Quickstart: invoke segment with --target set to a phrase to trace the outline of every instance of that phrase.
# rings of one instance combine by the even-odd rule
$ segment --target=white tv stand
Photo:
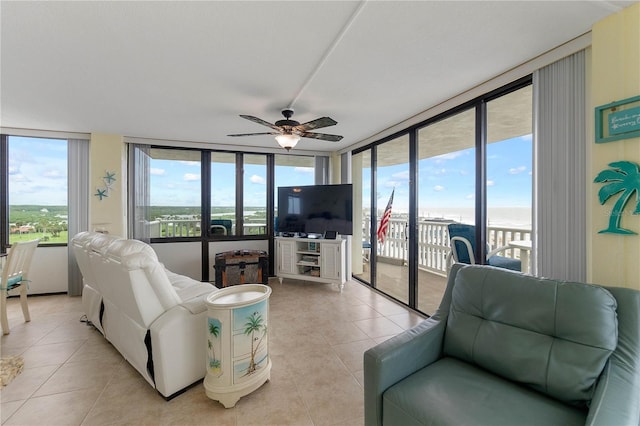
[[[276,274],[282,285],[283,278],[338,284],[341,291],[346,281],[345,268],[345,240],[339,237],[335,239],[315,239],[291,237],[276,237]]]

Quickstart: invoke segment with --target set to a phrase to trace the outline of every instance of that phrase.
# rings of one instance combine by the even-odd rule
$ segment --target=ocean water
[[[532,221],[532,209],[529,207],[488,207],[487,212],[489,226],[496,227],[513,227],[527,229],[531,229]],[[420,215],[421,219],[433,218],[453,220],[462,223],[475,223],[475,210],[472,208],[439,208],[437,209],[420,209]]]

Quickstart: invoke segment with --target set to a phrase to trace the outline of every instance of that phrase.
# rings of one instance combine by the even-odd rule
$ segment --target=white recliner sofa
[[[149,245],[137,240],[131,240],[93,232],[83,232],[75,235],[71,242],[75,257],[83,276],[83,305],[88,319],[140,374],[165,398],[170,398],[204,377],[206,372],[206,297],[218,289],[211,284],[203,283],[167,270],[158,260],[155,252]]]

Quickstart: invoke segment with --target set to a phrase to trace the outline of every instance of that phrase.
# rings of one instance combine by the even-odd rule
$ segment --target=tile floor
[[[32,321],[24,324],[18,298],[8,301],[11,334],[1,338],[1,356],[21,354],[25,361],[24,372],[0,392],[2,425],[327,425],[363,425],[363,351],[422,321],[422,317],[356,282],[347,282],[342,293],[333,285],[285,280],[282,286],[273,278],[271,284],[273,291],[270,301],[270,354],[273,366],[270,381],[251,394],[240,399],[234,408],[227,409],[206,397],[202,382],[168,402],[150,387],[141,377],[96,330],[79,321],[83,313],[80,298],[61,295],[30,297],[29,302]]]

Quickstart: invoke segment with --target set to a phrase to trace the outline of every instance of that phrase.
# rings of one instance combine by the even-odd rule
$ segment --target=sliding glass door
[[[438,307],[446,286],[447,259],[450,250],[448,224],[452,223],[475,224],[476,161],[474,109],[468,109],[418,130],[418,269],[418,286],[417,309],[431,315]]]
[[[395,135],[356,150],[352,154],[352,179],[354,191],[354,222],[362,221],[362,235],[358,234],[359,226],[354,232],[354,241],[363,241],[353,245],[353,276],[408,306],[430,315],[434,313],[440,303],[446,284],[448,269],[451,263],[450,224],[467,225],[465,238],[470,242],[471,257],[479,264],[487,263],[486,254],[500,245],[509,247],[501,255],[526,265],[530,256],[532,188],[532,116],[531,79],[526,78],[427,120]]]
[[[376,248],[376,256],[372,259],[375,263],[376,279],[376,288],[408,305],[409,300],[408,256],[409,252],[408,222],[409,214],[409,135],[404,135],[379,145],[376,150],[376,224],[375,228]]]

